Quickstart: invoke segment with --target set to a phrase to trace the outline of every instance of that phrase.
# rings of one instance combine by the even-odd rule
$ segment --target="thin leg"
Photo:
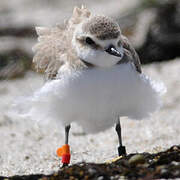
[[[117,133],[119,142],[118,152],[119,156],[126,155],[126,150],[125,146],[122,145],[122,141],[121,130],[120,118],[117,119],[117,120],[115,129]]]
[[[69,137],[69,132],[71,127],[70,123],[69,125],[66,125],[65,128],[65,145],[68,145]],[[64,161],[62,167],[64,167],[68,166],[68,163],[64,163]]]
[[[68,144],[69,136],[69,132],[71,125],[69,124],[70,125],[66,125],[65,128],[65,144]]]

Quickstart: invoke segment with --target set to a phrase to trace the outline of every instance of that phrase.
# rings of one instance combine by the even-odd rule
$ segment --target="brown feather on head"
[[[119,38],[117,37],[121,34],[119,26],[115,21],[108,17],[104,16],[95,16],[87,20],[87,22],[83,24],[82,29],[83,27],[83,30],[93,35],[97,38],[101,40],[112,39]]]

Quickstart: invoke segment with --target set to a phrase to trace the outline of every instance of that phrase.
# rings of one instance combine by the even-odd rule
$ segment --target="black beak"
[[[122,58],[123,54],[116,50],[116,48],[112,45],[110,45],[105,51],[111,55],[112,55]]]

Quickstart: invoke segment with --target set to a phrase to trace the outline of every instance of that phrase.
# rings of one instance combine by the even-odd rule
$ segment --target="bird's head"
[[[74,32],[73,37],[72,43],[77,55],[80,59],[86,63],[90,64],[97,67],[110,67],[118,63],[122,58],[124,53],[121,41],[121,33],[119,25],[114,21],[112,19],[105,16],[94,16],[85,20],[77,26]]]

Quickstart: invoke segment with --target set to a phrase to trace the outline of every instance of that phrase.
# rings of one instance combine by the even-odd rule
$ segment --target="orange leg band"
[[[70,148],[68,144],[63,145],[62,147],[57,149],[57,155],[58,157],[62,157],[62,163],[65,164],[69,164],[70,163],[70,159],[71,155],[70,152]]]

